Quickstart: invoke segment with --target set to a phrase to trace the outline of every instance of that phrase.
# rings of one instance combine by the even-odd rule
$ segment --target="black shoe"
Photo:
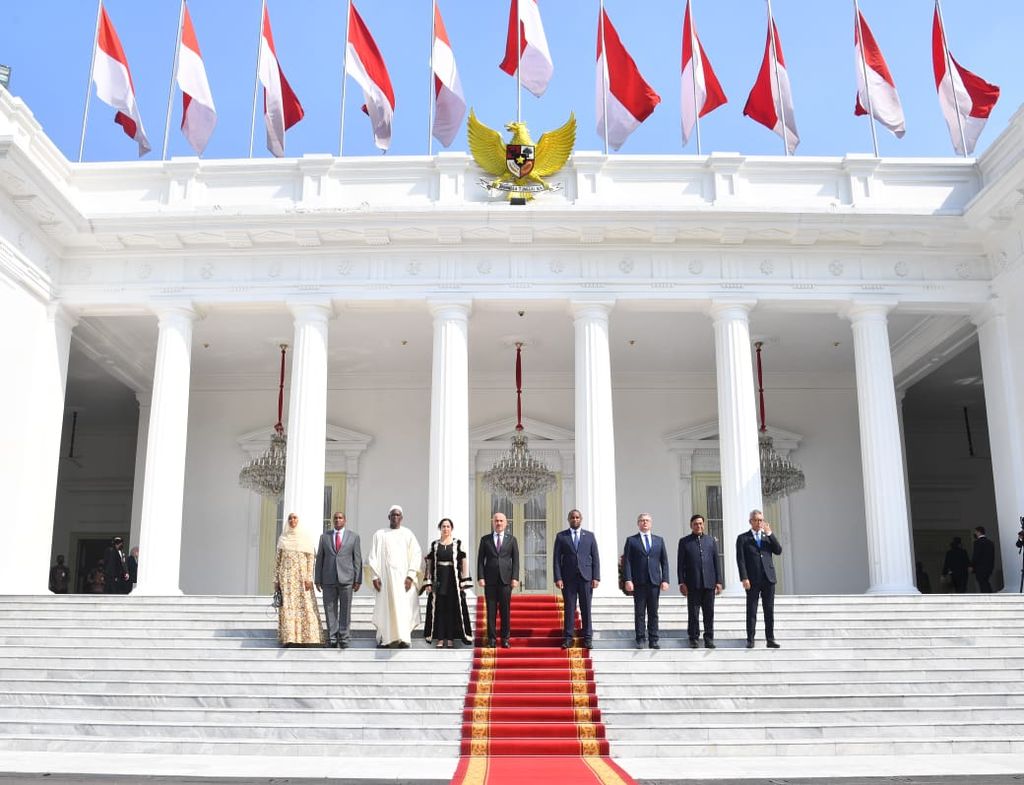
[[[696,649],[698,648],[698,644],[696,640],[694,639],[690,639],[689,642],[689,647],[692,649]]]
[[[705,649],[715,649],[716,647],[715,643],[711,640],[705,640],[704,645]]]
[[[583,642],[583,647],[587,649],[591,649],[593,648],[593,644],[592,639],[588,638],[586,638]]]
[[[748,639],[745,645],[747,649],[750,649],[754,648],[754,642],[752,639]]]
[[[564,640],[560,647],[563,649],[568,649],[572,647],[572,641],[570,640]]]
[[[485,647],[489,648],[493,648],[496,647],[496,641],[493,639],[488,639],[485,644]]]
[[[342,640],[338,642],[338,648],[341,649],[346,649],[350,647],[350,642],[346,640]]]
[[[508,649],[511,648],[510,640],[506,639],[502,642],[502,648]]]
[[[649,648],[654,649],[660,649],[660,645],[657,641],[653,641],[649,644]]]
[[[396,645],[397,648],[401,649],[405,649],[410,648],[410,644],[406,642],[402,641],[399,641]]]
[[[644,647],[645,641],[642,639],[637,639],[635,642],[635,648],[639,649],[643,649]]]
[[[765,643],[767,648],[776,649],[781,648],[779,644],[774,640],[769,640]]]

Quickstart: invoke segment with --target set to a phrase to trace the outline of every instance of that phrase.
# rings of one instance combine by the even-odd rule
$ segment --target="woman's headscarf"
[[[277,544],[279,550],[291,551],[315,554],[315,546],[312,540],[302,529],[301,524],[293,528],[289,526],[286,520],[284,532],[279,537]]]

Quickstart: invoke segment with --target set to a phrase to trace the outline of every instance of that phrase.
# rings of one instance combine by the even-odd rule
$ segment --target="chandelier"
[[[772,437],[768,436],[765,421],[765,410],[761,352],[763,343],[759,341],[755,343],[757,359],[757,373],[759,400],[760,426],[759,433],[759,450],[762,496],[767,501],[775,501],[805,487],[805,476],[801,469],[774,450]]]
[[[522,423],[522,369],[521,356],[522,342],[516,342],[516,367],[517,425],[511,440],[511,446],[488,471],[483,474],[482,480],[486,489],[496,496],[503,497],[514,503],[524,503],[547,492],[556,485],[556,475],[548,469],[543,462],[530,454],[527,445],[527,440]]]
[[[261,455],[255,458],[242,469],[239,475],[239,485],[266,497],[278,498],[283,494],[285,486],[286,466],[286,439],[282,422],[286,344],[280,344],[281,351],[277,422],[274,427],[269,449]]]

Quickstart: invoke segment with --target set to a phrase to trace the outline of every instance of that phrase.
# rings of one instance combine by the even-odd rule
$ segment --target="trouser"
[[[746,629],[748,642],[754,640],[756,630],[758,599],[760,598],[764,613],[766,641],[774,641],[774,606],[775,584],[766,581],[758,583],[751,583],[751,587],[746,590]]]
[[[350,639],[350,622],[353,588],[353,584],[322,584],[324,606],[328,632],[328,642],[341,642],[348,643]]]
[[[976,578],[980,593],[992,593],[993,591],[990,580],[992,575],[982,575],[976,574]]]
[[[585,640],[592,638],[591,613],[592,585],[590,581],[578,576],[576,579],[564,580],[562,590],[564,606],[564,640],[572,640],[574,633],[575,612],[578,601],[582,625],[581,633]]]
[[[501,638],[504,642],[510,638],[510,603],[512,588],[510,584],[500,585],[493,585],[488,581],[485,586],[485,592],[487,623],[487,639],[489,643],[494,643],[496,636],[497,615],[500,610],[501,617]]]
[[[646,636],[652,644],[659,640],[658,610],[660,594],[660,585],[647,583],[642,584],[634,583],[633,601],[634,607],[635,635],[638,642],[645,638],[645,622],[646,624]]]
[[[694,642],[700,635],[700,626],[699,615],[703,615],[705,641],[714,641],[714,606],[715,594],[714,589],[694,589],[688,588],[687,598],[688,620],[687,630],[689,639]]]

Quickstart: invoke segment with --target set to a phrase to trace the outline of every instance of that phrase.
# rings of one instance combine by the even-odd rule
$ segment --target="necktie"
[[[500,551],[502,543],[502,536],[500,533],[497,535],[496,546],[496,550]]]
[[[755,538],[757,546],[760,550],[761,546],[761,534],[762,533],[759,532],[755,533]]]
[[[573,538],[574,550],[578,550],[579,538],[579,534],[578,529],[573,529]]]
[[[651,548],[650,542],[648,534],[644,534],[644,538],[645,552],[649,553]]]
[[[335,534],[335,547],[336,551],[340,551],[342,538],[341,532],[337,531]]]

